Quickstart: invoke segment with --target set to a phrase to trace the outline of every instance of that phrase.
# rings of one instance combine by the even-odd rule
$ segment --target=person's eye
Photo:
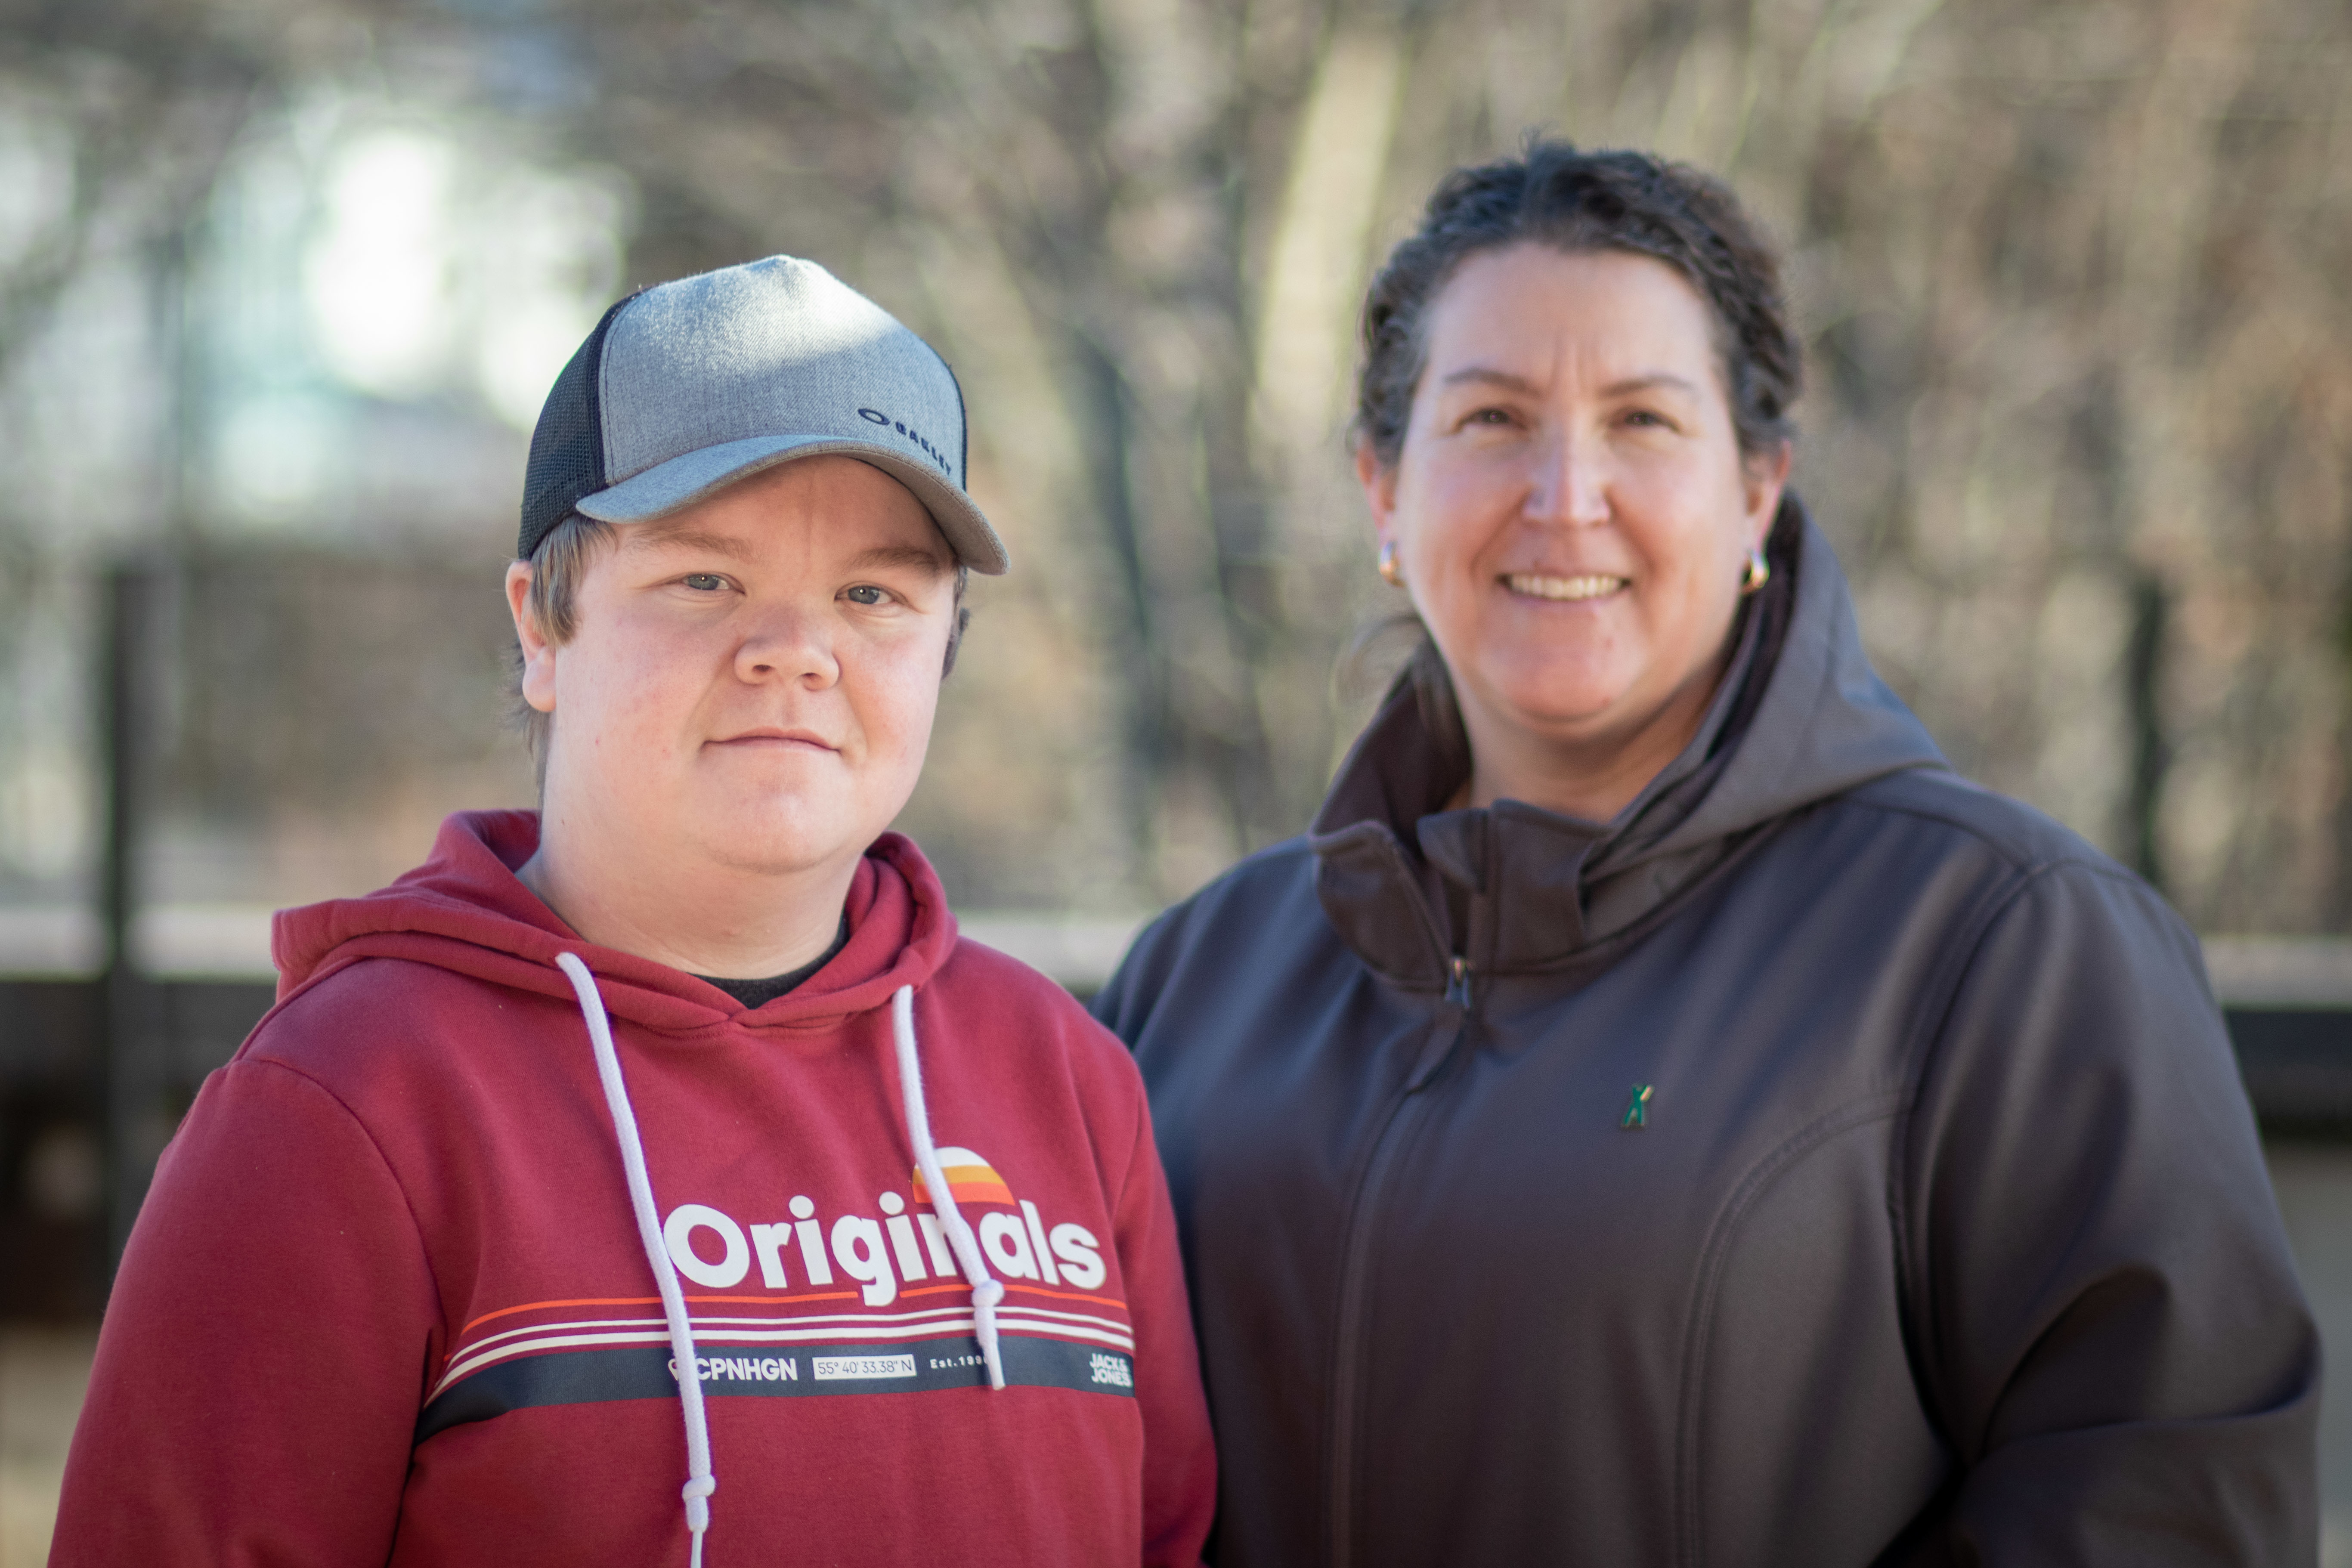
[[[1499,407],[1486,407],[1474,411],[1465,421],[1465,425],[1506,427],[1517,422],[1509,411]]]
[[[1638,427],[1669,429],[1674,427],[1671,422],[1663,416],[1652,410],[1637,409],[1629,412],[1624,417],[1624,423]]]
[[[711,593],[722,591],[727,587],[727,580],[719,574],[698,573],[686,575],[680,580],[683,585],[700,593]]]
[[[886,603],[889,597],[887,591],[877,586],[861,584],[845,590],[845,595],[853,603],[866,606],[875,606]]]

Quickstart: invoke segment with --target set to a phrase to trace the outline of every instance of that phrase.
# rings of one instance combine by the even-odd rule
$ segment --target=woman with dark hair
[[[2314,1560],[2317,1350],[2196,940],[2153,890],[2052,821],[1960,779],[1866,661],[1832,550],[1785,488],[1801,365],[1769,251],[1724,187],[1684,167],[1554,142],[1448,177],[1370,289],[1356,448],[1383,576],[1407,595],[1429,637],[1344,763],[1308,835],[1250,858],[1148,930],[1097,1005],[1140,1058],[1183,1234],[1222,1458],[1218,1561],[1225,1564],[2276,1563]]]

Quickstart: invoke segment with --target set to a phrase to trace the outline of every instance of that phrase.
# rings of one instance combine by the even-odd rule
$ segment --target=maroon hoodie
[[[934,874],[911,842],[885,835],[856,873],[844,948],[800,988],[754,1010],[688,973],[581,941],[512,875],[537,844],[530,813],[470,813],[446,822],[429,863],[377,894],[281,913],[275,932],[279,1003],[201,1093],[162,1162],[116,1283],[66,1479],[52,1563],[684,1563],[688,1456],[677,1357],[647,1246],[665,1246],[685,1295],[715,1478],[703,1553],[709,1563],[1195,1564],[1214,1504],[1213,1462],[1167,1195],[1138,1076],[1126,1052],[1051,981],[958,935]],[[891,1001],[911,991],[923,1099],[953,1205],[1004,1291],[994,1315],[1005,1387],[990,1388],[970,1282],[918,1172],[894,1046]],[[593,972],[644,1148],[660,1237],[642,1240],[591,1041],[590,1007],[555,961],[569,952]]]

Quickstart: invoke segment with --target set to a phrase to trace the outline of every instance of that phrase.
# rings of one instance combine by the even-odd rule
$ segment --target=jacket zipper
[[[1328,1461],[1328,1558],[1330,1568],[1345,1568],[1353,1559],[1352,1503],[1355,1438],[1360,1415],[1360,1374],[1370,1236],[1394,1159],[1426,1100],[1421,1093],[1469,1034],[1472,972],[1465,958],[1455,956],[1450,965],[1445,1001],[1462,1011],[1451,1028],[1433,1031],[1406,1081],[1385,1112],[1348,1220],[1341,1273],[1339,1314],[1336,1331]]]

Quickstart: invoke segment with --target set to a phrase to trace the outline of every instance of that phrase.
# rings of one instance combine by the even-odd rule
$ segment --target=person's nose
[[[735,671],[739,679],[750,683],[798,682],[818,689],[836,682],[841,670],[830,634],[830,617],[801,605],[781,605],[759,608],[750,615],[735,651]]]
[[[1554,525],[1590,526],[1605,521],[1609,513],[1606,455],[1598,443],[1580,437],[1573,429],[1559,429],[1534,447],[1535,473],[1531,474],[1525,510],[1530,521]]]

